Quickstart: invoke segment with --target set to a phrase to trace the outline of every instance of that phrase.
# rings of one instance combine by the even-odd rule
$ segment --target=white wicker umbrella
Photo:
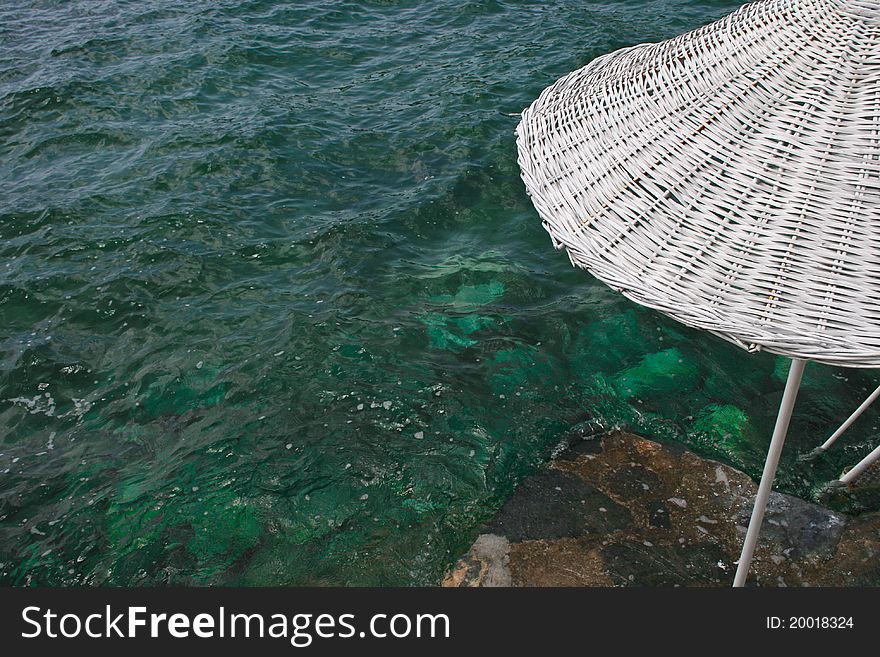
[[[705,329],[751,351],[764,350],[792,357],[792,364],[734,585],[745,581],[806,360],[852,367],[880,367],[880,0],[763,0],[743,7],[713,24],[659,44],[643,44],[605,55],[554,83],[524,112],[518,130],[519,161],[525,186],[557,248],[565,248],[573,262],[636,302],[658,310],[690,326]]]

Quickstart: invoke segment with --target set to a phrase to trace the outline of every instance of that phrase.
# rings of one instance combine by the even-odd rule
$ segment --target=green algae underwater
[[[638,307],[601,285],[553,250],[518,178],[513,132],[520,111],[556,78],[617,47],[673,36],[732,11],[736,3],[711,1],[575,2],[308,2],[287,6],[255,1],[27,2],[0,5],[0,376],[0,585],[425,585],[435,583],[522,478],[578,436],[617,425],[656,439],[681,443],[758,476],[786,375],[786,360],[744,351]],[[829,434],[878,383],[875,373],[809,365],[778,478],[778,488],[805,497],[868,451],[877,437],[878,411],[867,412],[829,456],[809,464],[797,460]]]

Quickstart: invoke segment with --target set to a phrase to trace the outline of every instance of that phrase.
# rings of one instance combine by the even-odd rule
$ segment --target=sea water
[[[0,585],[284,584],[413,585],[435,584],[520,480],[572,440],[615,426],[686,446],[759,475],[784,381],[787,360],[742,350],[626,301],[554,252],[519,178],[513,132],[521,110],[557,78],[616,48],[670,37],[731,12],[735,2],[684,0],[606,1],[335,1],[284,3],[236,0],[6,1],[0,9]],[[878,413],[872,410],[844,437],[830,458],[807,464],[797,460],[831,432],[878,382],[876,374],[809,365],[778,480],[781,489],[806,497],[877,442]]]

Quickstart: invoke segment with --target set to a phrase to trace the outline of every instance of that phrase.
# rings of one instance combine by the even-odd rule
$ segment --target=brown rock
[[[445,578],[440,585],[444,587],[505,587],[513,585],[508,567],[510,543],[505,537],[489,534],[482,534],[477,539],[468,553]]]
[[[560,455],[548,468],[525,480],[492,520],[472,548],[443,581],[445,586],[730,586],[757,487],[747,475],[720,462],[704,459],[678,445],[664,445],[617,431],[576,445]],[[751,571],[750,583],[762,585],[877,585],[880,581],[880,512],[852,518],[790,496],[773,493]]]
[[[605,571],[602,556],[594,543],[565,538],[553,541],[527,541],[511,545],[510,561],[513,580],[517,586],[561,587],[582,586],[609,586],[613,583]]]

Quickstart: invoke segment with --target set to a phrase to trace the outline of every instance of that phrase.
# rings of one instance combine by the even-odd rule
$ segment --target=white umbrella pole
[[[880,445],[872,451],[872,452],[840,478],[840,481],[845,484],[849,485],[865,472],[870,466],[880,458]]]
[[[826,450],[838,439],[873,402],[880,398],[880,385],[853,413],[844,423],[817,451],[821,452]]]
[[[738,564],[733,586],[738,587],[744,586],[757,542],[776,471],[804,370],[807,360],[794,358],[792,361],[766,460],[740,558]]]

